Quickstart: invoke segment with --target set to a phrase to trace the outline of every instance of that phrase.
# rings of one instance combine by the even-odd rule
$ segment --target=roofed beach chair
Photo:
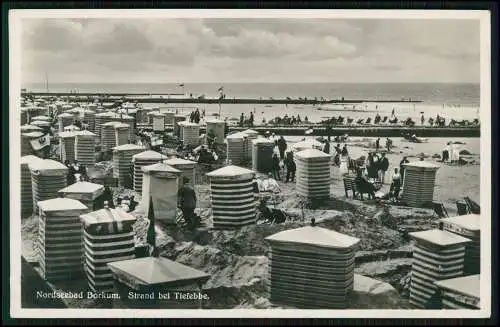
[[[367,118],[366,122],[364,123],[367,124],[371,124],[371,118]]]
[[[466,203],[459,201],[456,202],[457,210],[457,215],[461,216],[462,215],[468,215],[470,212]]]
[[[359,124],[363,124],[364,119],[358,119],[356,123]]]
[[[353,118],[347,118],[347,124],[352,124],[354,120]]]
[[[446,209],[442,203],[434,202],[432,202],[432,207],[434,211],[435,215],[439,216],[437,217],[440,218],[445,218],[449,217]]]
[[[384,116],[384,117],[381,122],[382,123],[386,123],[388,119],[388,116]]]
[[[480,205],[475,202],[468,197],[464,197],[464,199],[468,207],[470,213],[475,214],[480,214]]]

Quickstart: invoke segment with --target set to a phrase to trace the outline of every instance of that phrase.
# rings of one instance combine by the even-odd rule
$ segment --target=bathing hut
[[[310,149],[322,150],[324,145],[320,142],[315,140],[304,140],[306,141],[302,141],[292,144],[290,148],[291,148],[292,152],[298,152]]]
[[[168,259],[163,257],[145,257],[129,260],[117,261],[107,264],[114,277],[115,292],[120,295],[119,299],[115,300],[114,307],[131,308],[196,309],[201,309],[203,306],[203,292],[202,287],[210,277],[207,273]],[[130,292],[140,294],[155,294],[154,299],[138,300],[129,299],[128,295]],[[176,298],[176,292],[195,294],[199,297],[187,300]],[[158,295],[163,294],[162,299]]]
[[[106,111],[108,112],[97,113],[95,116],[95,132],[98,138],[102,138],[101,132],[101,128],[102,124],[113,121],[113,119],[114,113],[112,112]]]
[[[225,135],[225,122],[221,120],[217,120],[216,119],[212,120],[207,120],[206,123],[206,132],[207,136],[211,135],[215,137],[215,143],[219,145],[224,143]]]
[[[410,233],[410,237],[416,241],[413,247],[413,258],[411,275],[410,294],[410,304],[417,308],[424,309],[433,309],[440,307],[439,295],[436,286],[434,282],[446,279],[463,276],[464,261],[466,245],[471,240],[444,230],[436,229],[426,231]]]
[[[192,161],[180,158],[173,158],[162,161],[166,164],[182,172],[181,178],[179,178],[179,184],[178,182],[179,189],[183,184],[182,177],[188,177],[192,184],[196,183],[195,182],[196,174],[195,168],[196,169],[197,162]]]
[[[68,198],[80,201],[82,203],[91,211],[98,210],[96,200],[97,202],[98,197],[102,195],[104,191],[104,185],[87,182],[83,181],[84,182],[77,182],[62,189],[58,192],[61,197]]]
[[[31,174],[29,167],[29,164],[37,161],[42,159],[33,155],[29,155],[21,157],[21,193],[21,218],[28,217],[33,213],[33,196]]]
[[[113,177],[118,179],[118,186],[125,187],[131,189],[133,186],[132,180],[133,180],[132,166],[133,166],[132,160],[133,156],[146,150],[144,146],[141,146],[133,144],[125,144],[113,148]]]
[[[74,125],[69,125],[65,127],[64,126],[64,131],[67,132],[75,131],[79,131],[81,130],[78,126]]]
[[[72,162],[76,159],[75,152],[75,147],[76,135],[79,133],[75,131],[67,131],[65,132],[60,132],[58,135],[60,139],[60,148],[59,146],[60,154],[60,158],[62,162],[64,162],[68,159],[71,163]]]
[[[294,155],[297,169],[296,172],[296,186],[299,195],[311,199],[315,199],[328,198],[330,194],[330,156],[319,150],[313,149],[308,149],[298,152]]]
[[[30,119],[33,121],[43,121],[50,122],[51,120],[51,118],[47,116],[41,115],[37,115],[39,116],[35,116]]]
[[[117,145],[116,142],[117,136],[116,138],[115,126],[117,125],[121,125],[121,123],[117,121],[111,121],[113,122],[108,122],[101,124],[101,152],[105,152],[111,149]]]
[[[143,174],[142,197],[144,212],[149,212],[150,200],[152,197],[155,219],[164,221],[170,224],[176,224],[177,208],[177,204],[178,182],[182,172],[164,163],[157,163],[155,164],[142,167]]]
[[[41,128],[43,133],[50,133],[51,123],[47,121],[37,120],[39,121],[32,121],[30,124]]]
[[[44,135],[44,133],[35,131],[34,132],[24,133],[21,134],[21,155],[28,155],[35,154],[35,151],[32,146],[31,141],[38,139]]]
[[[253,153],[253,141],[257,139],[259,135],[260,134],[256,131],[251,129],[248,129],[242,132],[245,135],[247,135],[247,146],[246,144],[247,152],[246,159],[252,161]]]
[[[93,166],[95,163],[95,144],[96,134],[86,130],[76,132],[75,141],[75,157],[82,165],[89,166]]]
[[[480,274],[476,274],[463,277],[459,277],[450,279],[442,280],[435,283],[439,290],[441,301],[441,309],[480,309]]]
[[[403,181],[403,191],[401,198],[403,202],[412,207],[424,207],[433,201],[434,189],[437,169],[438,170],[440,166],[433,163],[422,161],[418,161],[416,162],[412,162],[404,165],[405,169]]]
[[[159,110],[159,108],[155,108],[148,110],[145,114],[147,118],[147,123],[152,126],[152,125],[154,121],[154,116],[160,113]]]
[[[173,124],[173,135],[179,137],[180,137],[180,129],[179,122],[186,121],[187,119],[188,118],[184,115],[176,115],[178,114],[174,115]]]
[[[193,123],[186,121],[182,122],[177,123],[180,127],[180,137],[182,141],[184,146],[195,146],[195,147],[199,145],[200,128],[199,124]]]
[[[216,229],[230,229],[239,228],[246,225],[250,225],[256,223],[256,207],[255,198],[253,192],[253,183],[255,176],[255,172],[245,168],[229,165],[206,174],[210,180],[210,193],[213,216],[213,227]]]
[[[131,127],[129,124],[123,123],[119,123],[114,125],[116,142],[115,140],[116,146],[118,146],[128,144],[129,144],[130,136],[130,131]]]
[[[26,108],[22,107],[20,111],[20,121],[22,125],[28,124],[29,123],[28,118],[28,110],[27,112]]]
[[[80,277],[83,273],[83,248],[82,225],[79,216],[88,212],[88,208],[79,201],[73,199],[57,198],[37,202],[40,209],[38,236],[39,244],[39,262],[42,273],[42,277],[46,280],[51,281],[67,279],[74,277]]]
[[[471,240],[471,242],[467,244],[466,248],[464,266],[464,275],[480,274],[481,259],[480,261],[480,215],[474,214],[461,216],[446,218],[440,220],[443,224],[443,228],[448,231],[467,238]]]
[[[246,161],[248,151],[246,146],[248,145],[247,140],[248,139],[246,135],[240,132],[236,133],[226,136],[227,148],[227,161],[237,165],[242,164]]]
[[[84,266],[89,286],[92,291],[113,292],[113,278],[110,270],[107,264],[111,262],[131,259],[135,259],[135,245],[133,225],[136,221],[135,217],[127,213],[120,208],[113,209],[108,207],[106,202],[105,208],[85,214],[80,216],[84,227]]]
[[[89,109],[85,109],[82,111],[83,119],[83,123],[88,124],[88,130],[94,133],[95,133],[95,118],[96,112],[93,110]],[[90,109],[90,104],[89,107]]]
[[[269,280],[270,301],[275,304],[288,305],[302,308],[346,309],[349,295],[353,289],[354,277],[354,265],[356,246],[360,240],[353,237],[313,225],[281,232],[267,237],[271,249],[269,275]]]
[[[33,212],[37,213],[38,208],[37,204],[38,202],[58,197],[58,191],[67,186],[67,180],[68,168],[61,163],[53,160],[46,159],[42,159],[29,163],[29,168],[31,173],[32,183]]]
[[[155,151],[148,150],[134,155],[132,158],[132,162],[134,166],[134,174],[133,178],[134,182],[134,190],[139,193],[142,193],[143,175],[142,167],[146,166],[161,162],[166,158],[165,155]]]
[[[152,118],[152,122],[153,132],[164,132],[165,130],[165,115],[161,113],[157,112],[152,112],[154,113],[151,113]]]
[[[135,128],[134,130],[135,119],[133,116],[122,114],[115,114],[115,119],[113,120],[129,125],[128,134],[129,132],[129,139],[132,141],[130,142],[135,142]]]
[[[274,143],[268,139],[264,138],[258,138],[252,141],[252,147],[253,151],[252,158],[252,169],[257,172],[264,173],[271,172],[272,168],[272,158],[274,150]]]
[[[171,111],[167,111],[162,113],[165,117],[165,125],[173,125],[175,113]]]
[[[37,126],[27,124],[20,126],[21,133],[39,132],[41,132],[43,129]]]
[[[73,114],[67,113],[63,113],[59,115],[58,116],[58,130],[61,131],[59,132],[64,131],[64,127],[68,126],[73,124],[75,120],[75,116]]]

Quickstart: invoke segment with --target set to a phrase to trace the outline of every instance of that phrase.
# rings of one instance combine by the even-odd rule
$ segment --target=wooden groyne
[[[403,126],[345,126],[343,127],[332,127],[330,133],[331,137],[347,134],[350,136],[365,137],[401,137],[407,133],[421,137],[480,137],[480,126],[460,127],[442,127],[420,126],[409,127]],[[312,129],[312,133],[308,134],[310,136],[328,136],[328,132],[325,126],[315,126],[298,127],[257,126],[250,128],[263,135],[268,131],[277,135],[296,136],[305,136],[307,130]],[[243,127],[229,126],[229,132],[235,132],[247,130],[249,127]],[[152,130],[152,126],[148,124],[137,124],[138,129]],[[173,132],[172,126],[166,126],[166,132]],[[204,134],[206,129],[203,125],[199,131]]]
[[[189,98],[171,97],[175,94],[168,94],[110,93],[103,94],[97,93],[83,93],[53,92],[23,92],[22,95],[26,96],[28,95],[36,97],[58,97],[67,98],[72,101],[77,102],[87,102],[97,100],[101,102],[116,102],[120,101],[127,102],[152,103],[161,103],[165,104],[172,103],[212,104],[295,104],[310,105],[333,104],[357,104],[366,102],[389,103],[420,103],[423,102],[419,100],[403,99],[399,100],[389,99],[384,100],[364,99],[342,99],[319,100],[314,98],[310,99],[296,99],[288,98],[284,99],[262,98],[226,98],[222,99],[212,98]]]

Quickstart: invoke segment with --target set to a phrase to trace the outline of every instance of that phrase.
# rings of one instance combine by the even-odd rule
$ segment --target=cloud
[[[24,82],[38,82],[47,70],[53,80],[62,82],[69,81],[96,82],[111,81],[188,82],[257,81],[280,82],[322,81],[341,82],[477,82],[479,78],[479,22],[470,20],[322,19],[152,19],[108,19],[90,17],[86,19],[24,19],[22,34],[22,77]]]

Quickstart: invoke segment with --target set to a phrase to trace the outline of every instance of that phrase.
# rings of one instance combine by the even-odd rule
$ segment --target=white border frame
[[[20,116],[18,110],[20,99],[21,77],[21,41],[22,19],[28,18],[189,18],[325,18],[360,19],[364,18],[403,19],[468,19],[480,20],[480,64],[481,74],[480,87],[481,95],[480,102],[481,128],[480,153],[481,159],[480,184],[482,216],[488,219],[481,219],[481,258],[491,258],[491,164],[491,35],[490,12],[474,10],[467,11],[455,10],[268,10],[174,10],[164,9],[72,10],[61,9],[49,10],[26,10],[9,10],[9,75],[10,79],[9,128],[11,142],[20,139]],[[21,281],[21,261],[15,258],[20,258],[22,245],[21,241],[20,204],[19,198],[20,190],[20,146],[11,146],[9,150],[10,160],[10,198],[11,212],[17,212],[3,219],[10,219],[10,255],[11,259],[10,274],[11,297],[10,302],[10,313],[13,318],[195,318],[423,318],[489,318],[491,314],[491,261],[483,260],[481,266],[480,293],[481,297],[481,310],[335,310],[233,309],[213,310],[209,309],[197,310],[156,310],[90,309],[21,309],[20,289]]]

